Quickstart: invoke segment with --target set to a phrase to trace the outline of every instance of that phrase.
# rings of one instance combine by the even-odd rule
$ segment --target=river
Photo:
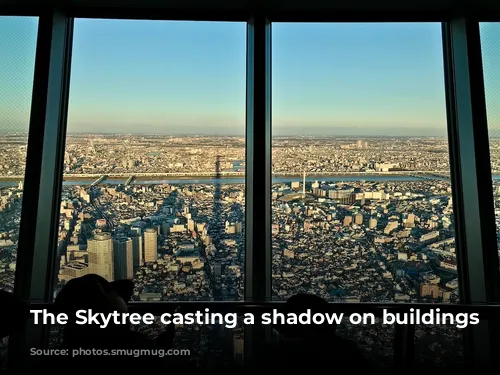
[[[383,176],[379,175],[373,175],[359,176],[361,175],[343,176],[336,175],[334,176],[310,176],[305,178],[307,182],[323,181],[328,182],[341,182],[370,181],[424,181],[430,179],[445,179],[438,177],[424,177],[397,175],[387,175]],[[241,177],[233,178],[210,178],[198,178],[194,179],[190,178],[183,179],[179,178],[157,179],[146,179],[148,178],[134,180],[133,184],[138,185],[161,184],[245,184],[245,179]],[[273,178],[273,183],[286,183],[298,181],[302,182],[302,177],[299,176],[295,177],[277,177]],[[64,180],[63,186],[89,185],[94,181],[92,180]],[[117,185],[126,183],[126,178],[121,179],[111,178],[103,182],[104,185]],[[19,183],[15,181],[0,181],[0,186],[15,186]],[[494,179],[500,179],[500,175],[495,175]]]

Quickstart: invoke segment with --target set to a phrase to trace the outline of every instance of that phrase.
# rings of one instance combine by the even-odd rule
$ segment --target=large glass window
[[[497,234],[498,241],[500,241],[500,94],[500,75],[498,69],[498,63],[500,59],[500,24],[499,22],[485,22],[480,24],[480,34],[482,54],[485,91],[488,128],[490,143],[490,147],[491,169],[493,177],[493,188]]]
[[[0,288],[9,291],[13,291],[17,248],[25,167],[32,92],[38,22],[38,18],[22,17],[0,17],[0,43],[3,52],[0,61],[0,130],[2,137],[0,144],[0,265]]]
[[[147,301],[176,300],[238,300],[243,298],[244,273],[245,141],[245,111],[246,23],[182,22],[76,19],[75,23],[66,147],[64,158],[64,175],[59,234],[59,288],[69,279],[89,273],[97,273],[109,280],[129,278],[135,280],[134,300]]]
[[[457,270],[446,121],[441,25],[436,23],[273,24],[273,138],[272,239],[273,299],[282,300],[298,292],[314,293],[330,301],[363,302],[458,302]]]
[[[25,169],[28,134],[32,92],[38,23],[38,19],[29,17],[8,17],[0,16],[0,94],[0,241],[0,289],[12,292],[14,288],[14,281],[16,268],[17,250]],[[0,372],[5,364],[8,340],[0,341]]]

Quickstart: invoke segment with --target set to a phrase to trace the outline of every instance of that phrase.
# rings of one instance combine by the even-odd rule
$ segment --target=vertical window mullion
[[[500,281],[493,199],[491,166],[490,161],[482,61],[478,22],[467,18],[457,18],[443,24],[443,41],[449,142],[454,215],[456,228],[457,254],[459,269],[459,287],[462,304],[481,304],[499,302]],[[474,368],[490,366],[494,359],[492,346],[494,336],[492,322],[482,321],[480,325],[473,327],[466,335],[466,351]]]
[[[59,210],[68,98],[70,60],[72,39],[73,21],[63,13],[48,9],[40,16],[36,56],[25,175],[17,267],[15,279],[15,292],[24,299],[36,302],[51,302],[53,285],[57,276],[55,268],[56,264]],[[13,344],[9,349],[11,357],[8,363],[22,364],[25,369],[36,368],[36,364],[26,348],[40,347],[44,338],[45,327],[35,325],[29,322],[23,334],[12,338]]]
[[[271,25],[264,15],[254,15],[247,25],[247,66],[246,125],[246,237],[245,282],[245,301],[250,302],[263,302],[271,300],[271,149]],[[258,324],[245,328],[245,360],[248,365],[253,362],[258,350],[262,350],[266,337],[267,331],[265,326]]]
[[[20,227],[19,252],[19,268],[20,272],[16,272],[16,292],[24,298],[34,301],[47,302],[51,301],[51,289],[55,276],[53,275],[57,245],[60,191],[61,186],[68,96],[71,40],[72,34],[72,21],[63,14],[57,13],[48,13],[40,18],[30,123],[24,193]]]
[[[246,200],[246,220],[247,225],[246,238],[246,252],[245,297],[246,301],[261,302],[271,299],[271,101],[271,55],[271,23],[264,17],[259,15],[254,17],[248,24],[247,33],[247,75],[246,138],[247,142],[246,161],[246,181],[247,185]]]

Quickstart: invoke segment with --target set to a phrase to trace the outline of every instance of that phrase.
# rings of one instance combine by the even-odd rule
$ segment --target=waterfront
[[[315,181],[326,182],[344,182],[367,181],[420,181],[430,179],[439,180],[446,179],[443,177],[434,176],[392,175],[351,175],[343,176],[336,175],[332,176],[307,176],[305,181],[310,183]],[[157,179],[146,178],[134,180],[131,185],[149,185],[172,184],[244,184],[246,179],[241,177],[237,178],[210,178],[179,178]],[[64,180],[62,184],[66,186],[89,185],[93,183],[94,179],[78,179],[76,180]],[[273,183],[284,183],[297,181],[301,182],[303,178],[299,176],[291,177],[277,177],[273,178]],[[102,185],[116,185],[125,184],[127,179],[110,178],[103,181]],[[0,181],[0,187],[16,186],[20,181]],[[500,178],[500,174],[493,177],[496,179]]]

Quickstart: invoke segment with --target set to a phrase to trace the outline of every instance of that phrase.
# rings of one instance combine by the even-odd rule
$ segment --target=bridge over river
[[[113,179],[122,178],[126,179],[132,177],[133,179],[154,178],[198,178],[196,177],[215,178],[245,177],[245,172],[207,172],[165,173],[153,173],[146,172],[142,173],[111,173],[105,174],[107,179]],[[316,177],[319,179],[326,177],[337,176],[355,176],[359,177],[368,176],[404,176],[438,178],[449,178],[449,174],[441,172],[429,171],[395,171],[393,172],[313,172],[307,173],[307,177]],[[102,177],[102,174],[64,174],[64,180],[77,179],[96,179]],[[303,177],[303,172],[280,172],[273,173],[273,177]]]
[[[218,172],[154,173],[144,172],[139,173],[79,174],[65,174],[63,177],[65,184],[84,184],[88,181],[94,181],[89,185],[94,186],[106,182],[115,184],[120,183],[124,184],[128,186],[135,182],[139,183],[143,182],[154,183],[153,181],[158,181],[158,183],[188,183],[190,180],[193,183],[213,183],[216,181],[225,180],[225,183],[245,183],[245,172]],[[430,171],[395,171],[391,172],[311,172],[307,174],[306,181],[343,181],[366,180],[375,180],[380,181],[385,179],[390,180],[416,180],[427,179],[431,180],[438,179],[449,179],[449,174],[440,172]],[[273,173],[272,177],[274,182],[284,182],[293,180],[302,181],[303,173],[291,172],[285,173]],[[0,181],[4,181],[3,185],[10,185],[16,182],[23,181],[24,176],[0,176]]]

